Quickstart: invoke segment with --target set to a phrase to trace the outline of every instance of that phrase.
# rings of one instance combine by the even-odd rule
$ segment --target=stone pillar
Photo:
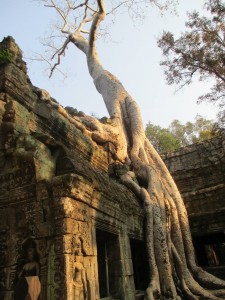
[[[126,229],[124,228],[121,232],[119,236],[119,241],[121,257],[122,270],[121,279],[121,285],[122,299],[127,300],[134,300],[135,298],[135,288],[133,276],[133,266],[131,257],[131,253],[130,242]]]

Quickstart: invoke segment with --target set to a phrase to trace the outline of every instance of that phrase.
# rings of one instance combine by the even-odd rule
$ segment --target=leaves
[[[13,61],[13,57],[14,58],[12,53],[7,49],[2,49],[4,50],[0,51],[0,64],[9,63]]]
[[[165,32],[158,41],[158,46],[161,48],[164,58],[161,64],[164,68],[167,82],[171,85],[173,84],[177,85],[181,88],[192,83],[194,76],[198,76],[199,81],[211,79],[213,84],[209,92],[199,97],[199,101],[209,101],[217,103],[221,109],[223,108],[225,103],[224,99],[225,93],[225,26],[224,22],[225,12],[225,6],[223,2],[218,0],[207,0],[205,7],[210,13],[210,17],[201,16],[196,12],[188,13],[188,21],[185,23],[187,31],[182,33],[178,39],[174,39],[173,33]]]
[[[206,119],[199,115],[195,116],[195,122],[186,122],[186,124],[182,124],[179,120],[173,120],[168,128],[162,128],[161,126],[155,125],[150,122],[146,125],[146,129],[145,132],[147,137],[159,153],[171,152],[176,150],[182,147],[198,142],[209,139],[213,137],[219,133],[219,128],[221,129],[219,125],[210,120]],[[217,128],[217,131],[214,129]]]
[[[146,125],[146,129],[145,132],[147,137],[150,141],[154,147],[159,153],[170,152],[175,150],[181,147],[180,141],[166,128],[162,128],[161,126],[155,125],[150,122]]]

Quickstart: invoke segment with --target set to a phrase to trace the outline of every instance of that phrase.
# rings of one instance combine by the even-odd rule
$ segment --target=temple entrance
[[[193,239],[194,246],[196,251],[196,257],[199,265],[205,269],[206,271],[211,273],[217,277],[221,278],[221,279],[225,280],[225,235],[223,232],[219,232],[213,234],[195,237]]]
[[[149,280],[149,268],[147,258],[146,246],[144,242],[144,241],[137,240],[133,239],[130,239],[131,252],[133,265],[134,278],[135,288],[136,290],[145,291],[148,286]]]
[[[121,266],[120,253],[119,245],[118,236],[102,230],[96,229],[97,254],[98,266],[99,291],[101,299],[114,299],[119,298],[120,292],[120,285],[119,283]]]
[[[198,262],[199,265],[203,267],[211,267],[216,266],[225,265],[225,235],[222,231],[217,233],[208,235],[193,237],[193,243],[196,251],[196,255]]]

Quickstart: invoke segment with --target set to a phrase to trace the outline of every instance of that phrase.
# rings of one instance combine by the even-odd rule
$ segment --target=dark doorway
[[[120,292],[119,281],[119,277],[121,268],[120,253],[119,245],[118,236],[102,230],[96,229],[97,254],[98,264],[98,270],[99,286],[100,298],[105,298],[111,296],[118,299]]]
[[[193,237],[193,243],[195,248],[197,261],[200,266],[205,267],[218,266],[225,265],[225,235],[222,231],[217,233],[208,235]]]
[[[147,257],[146,246],[144,242],[144,241],[137,240],[133,239],[130,239],[131,251],[133,266],[134,277],[135,289],[138,290],[144,290],[148,287],[149,281],[149,267]]]

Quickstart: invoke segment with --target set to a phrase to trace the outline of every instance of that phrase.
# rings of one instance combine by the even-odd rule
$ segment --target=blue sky
[[[177,9],[179,16],[168,14],[162,17],[156,9],[152,9],[142,24],[136,24],[125,14],[118,15],[116,22],[110,26],[110,38],[107,42],[99,40],[97,46],[100,58],[105,68],[118,77],[126,89],[137,102],[141,108],[144,125],[149,121],[165,127],[175,118],[182,122],[193,121],[197,113],[209,119],[215,118],[217,108],[210,104],[196,104],[197,97],[207,91],[210,83],[204,83],[196,82],[175,94],[175,87],[167,85],[163,74],[163,70],[159,63],[161,59],[161,51],[157,46],[156,40],[163,30],[171,30],[175,35],[184,30],[187,10],[202,10],[204,0],[180,0],[180,4]],[[33,84],[49,91],[52,96],[64,106],[72,106],[88,114],[94,114],[100,117],[107,115],[103,101],[93,85],[92,80],[89,76],[84,55],[71,44],[61,67],[68,73],[68,78],[64,80],[56,74],[52,79],[48,79],[48,74],[45,70],[46,66],[37,61],[31,63],[27,60],[30,78]],[[1,3],[0,18],[1,22],[0,31],[0,40],[5,36],[12,35],[23,51],[25,59],[30,57],[36,52],[44,52],[41,42],[41,38],[46,35],[54,20],[54,16],[50,9],[45,8],[36,1],[28,0],[8,0]]]

